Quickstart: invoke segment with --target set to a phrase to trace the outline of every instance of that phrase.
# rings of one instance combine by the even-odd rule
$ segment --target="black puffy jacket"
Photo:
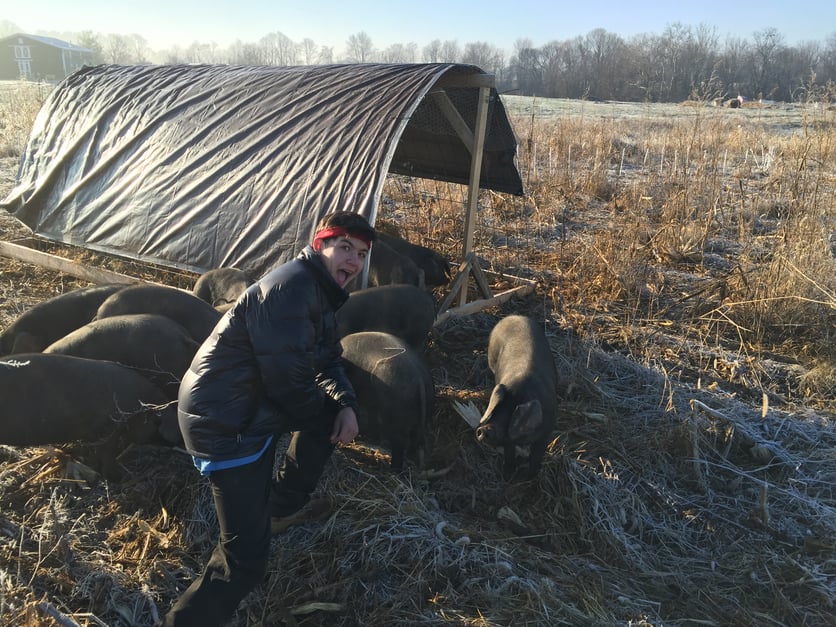
[[[336,327],[335,312],[349,296],[332,278],[318,254],[308,247],[295,259],[276,268],[250,287],[224,316],[198,351],[180,385],[178,408],[179,423],[188,452],[197,457],[218,461],[248,456],[261,450],[269,436],[285,431],[302,429],[307,421],[321,412],[328,396],[341,405],[357,409],[356,397],[342,367],[340,345]]]

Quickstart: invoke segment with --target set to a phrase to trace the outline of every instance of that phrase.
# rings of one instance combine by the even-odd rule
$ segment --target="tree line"
[[[825,89],[831,96],[836,78],[836,31],[824,42],[811,41],[789,46],[776,27],[754,32],[750,38],[729,37],[721,41],[714,26],[701,25],[694,27],[674,22],[660,34],[642,34],[627,39],[601,28],[567,40],[554,40],[536,48],[529,39],[517,39],[510,55],[489,43],[433,40],[421,48],[415,43],[393,44],[383,49],[376,48],[371,37],[363,31],[350,36],[340,54],[307,38],[296,42],[280,32],[269,33],[256,42],[237,41],[225,49],[214,43],[195,42],[188,46],[153,53],[141,35],[101,35],[87,31],[73,38],[73,43],[91,49],[101,63],[215,63],[279,65],[380,62],[391,63],[433,62],[473,64],[495,76],[498,92],[542,97],[650,102],[677,102],[694,98],[736,98],[792,101],[809,97],[810,88]]]

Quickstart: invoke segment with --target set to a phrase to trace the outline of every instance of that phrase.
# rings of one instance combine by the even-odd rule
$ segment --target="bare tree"
[[[116,34],[108,34],[105,39],[103,50],[104,56],[107,62],[114,64],[124,64],[131,62],[131,46],[129,41],[125,36]]]
[[[76,38],[75,43],[81,47],[85,48],[93,52],[94,60],[93,60],[96,65],[104,62],[104,58],[103,47],[101,42],[99,36],[91,31],[87,30],[81,32]]]
[[[171,65],[189,62],[189,51],[183,51],[177,44],[171,48],[163,51],[161,54],[164,64],[169,64]]]
[[[690,86],[683,86],[684,80],[682,61],[685,47],[692,38],[690,27],[676,22],[667,26],[661,36],[657,38],[654,53],[658,60],[658,67],[654,82],[659,95],[659,100],[666,101],[675,101],[687,98],[690,91]]]
[[[717,78],[715,73],[718,59],[717,51],[718,47],[718,39],[715,28],[701,23],[692,32],[692,36],[684,48],[681,62],[685,77],[685,84],[689,90],[689,94],[693,94],[700,97],[706,96],[712,92]]]
[[[298,63],[298,46],[288,37],[280,32],[266,34],[259,42],[259,46],[261,49],[261,60],[263,64],[281,66],[294,65]]]
[[[346,54],[350,61],[357,63],[364,63],[372,61],[374,50],[372,40],[366,32],[362,31],[352,35],[348,38]]]
[[[258,45],[250,43],[244,43],[238,40],[230,46],[229,53],[230,62],[234,64],[249,65],[261,64],[261,50]]]
[[[381,61],[385,63],[414,63],[416,58],[417,45],[414,43],[409,43],[405,45],[401,44],[393,44],[383,51],[381,57]]]
[[[751,60],[755,94],[759,97],[772,98],[778,86],[773,78],[773,74],[779,51],[784,47],[783,38],[775,28],[771,27],[760,31],[756,31],[753,35],[754,41]]]
[[[261,38],[258,43],[259,51],[259,62],[266,65],[281,65],[278,60],[279,56],[277,39],[278,37],[278,33],[269,33]]]
[[[334,58],[333,47],[325,46],[323,45],[320,50],[318,57],[318,62],[321,64],[334,64]]]
[[[620,75],[619,90],[613,97],[619,100],[637,102],[650,100],[646,87],[648,83],[647,79],[648,75],[647,69],[651,64],[647,55],[647,45],[650,37],[646,34],[641,34],[624,43],[620,57],[618,71]]]
[[[586,49],[588,53],[587,61],[590,74],[590,95],[603,99],[612,98],[618,90],[619,83],[623,78],[618,71],[618,62],[623,50],[624,43],[621,37],[615,34],[599,28],[592,31],[586,36]]]
[[[317,62],[319,54],[318,46],[311,38],[304,38],[299,47],[299,51],[301,55],[302,62],[306,65],[312,65]]]
[[[519,89],[521,93],[570,98],[593,97],[624,100],[677,101],[693,96],[722,95],[792,99],[831,88],[836,78],[836,32],[825,42],[808,42],[789,47],[774,27],[754,33],[754,44],[744,39],[728,39],[720,49],[715,28],[702,24],[695,28],[677,22],[666,27],[661,35],[642,34],[627,41],[601,28],[565,41],[552,41],[537,49],[527,37],[516,40],[508,63],[503,51],[486,42],[468,42],[463,51],[455,40],[433,40],[422,48],[413,42],[392,44],[382,51],[376,50],[369,35],[363,31],[350,36],[343,59],[358,63],[378,60],[391,63],[414,63],[418,58],[427,63],[470,63],[496,76],[497,90]],[[292,65],[336,62],[333,48],[305,39],[298,45],[280,32],[266,34],[258,43],[237,41],[226,50],[219,50],[216,44],[194,43],[185,50],[178,47],[158,53],[149,50],[145,39],[138,35],[99,35],[86,30],[79,35],[65,34],[67,40],[94,51],[96,63],[144,63],[149,56],[170,63],[219,63]],[[11,27],[9,21],[0,21],[0,30]]]
[[[820,80],[824,82],[830,81],[836,84],[836,31],[828,37],[822,52],[822,59],[819,71]]]
[[[581,37],[577,37],[571,40],[560,42],[554,41],[546,45],[543,50],[543,78],[545,85],[545,95],[552,97],[581,98],[585,95],[588,89],[588,78],[584,72],[580,52]]]
[[[800,98],[810,97],[818,74],[816,69],[821,65],[822,49],[819,43],[810,41],[801,43],[793,47],[782,47],[776,57],[776,66],[774,72],[777,84],[781,87],[777,94],[780,98],[794,101]]]
[[[209,43],[205,43],[194,41],[183,53],[187,62],[192,63],[204,63],[208,64],[221,62],[221,58],[219,53],[217,44],[213,42]]]
[[[511,86],[523,95],[534,95],[542,92],[543,81],[542,66],[542,52],[538,49],[534,48],[529,38],[515,40],[514,51],[510,64]]]
[[[138,34],[132,34],[126,37],[130,49],[130,53],[132,57],[132,62],[140,64],[148,62],[146,55],[149,50],[146,39]]]
[[[718,73],[722,82],[726,87],[727,96],[749,96],[752,92],[752,88],[747,79],[747,59],[750,55],[750,46],[745,39],[730,37],[726,41],[720,53]]]
[[[436,63],[440,62],[442,45],[439,39],[433,40],[422,49],[422,61],[426,63]]]
[[[410,42],[406,44],[407,57],[412,60],[409,62],[417,62],[418,58],[418,46],[416,42]]]
[[[438,61],[444,63],[455,63],[459,61],[462,55],[460,48],[456,40],[446,40],[441,44],[440,55]]]
[[[278,39],[279,61],[281,65],[294,65],[298,64],[298,51],[300,47],[288,37],[282,33],[278,33]]]
[[[462,57],[462,62],[480,67],[483,71],[496,74],[501,67],[502,55],[500,51],[492,45],[486,42],[472,42],[465,45],[464,53]]]
[[[531,49],[534,47],[530,38],[519,38],[515,40],[514,44],[512,60],[519,55],[522,50]]]
[[[557,41],[553,41],[548,43],[541,48],[541,58],[543,70],[542,76],[543,78],[543,95],[547,97],[555,97],[562,93],[567,93],[561,79],[566,75],[561,70],[562,66],[561,51],[564,44]]]

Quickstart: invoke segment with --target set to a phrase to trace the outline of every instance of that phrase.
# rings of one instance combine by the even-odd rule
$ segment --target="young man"
[[[344,288],[361,270],[376,234],[364,217],[348,212],[330,213],[320,221],[312,244],[304,249],[297,258],[274,269],[247,290],[222,319],[198,351],[179,388],[178,417],[187,450],[194,456],[196,466],[210,480],[220,528],[220,539],[202,575],[184,593],[165,617],[164,626],[206,626],[223,624],[231,618],[242,598],[265,577],[272,527],[282,529],[282,519],[300,510],[308,501],[336,444],[349,443],[358,435],[356,396],[343,370],[334,313],[349,297]],[[284,432],[293,432],[277,482],[272,481],[276,439]]]

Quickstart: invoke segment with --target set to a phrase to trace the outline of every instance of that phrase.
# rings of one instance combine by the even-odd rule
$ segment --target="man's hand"
[[[330,442],[333,444],[339,443],[348,444],[352,442],[359,432],[359,427],[356,415],[353,409],[349,407],[345,407],[338,412],[334,424],[334,429],[330,437]]]

